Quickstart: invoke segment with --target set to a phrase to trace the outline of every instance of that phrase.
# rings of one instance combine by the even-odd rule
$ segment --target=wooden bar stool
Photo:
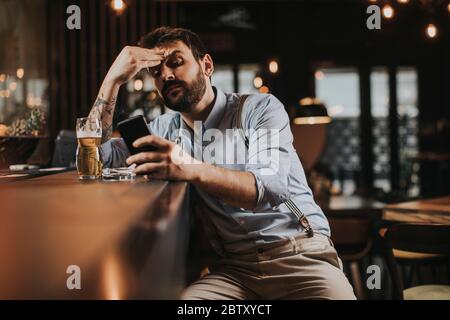
[[[390,248],[388,244],[387,251],[391,254],[389,251],[392,250],[392,254],[396,264],[400,269],[400,274],[402,278],[402,287],[408,287],[412,286],[414,279],[414,275],[417,275],[418,281],[421,282],[420,267],[431,266],[433,271],[433,276],[437,273],[435,269],[436,265],[441,264],[445,264],[447,261],[447,256],[440,254],[425,253],[408,251]],[[382,227],[378,232],[386,246],[386,240],[385,236],[388,229],[387,227]]]
[[[397,261],[418,260],[425,260],[428,262],[447,262],[450,257],[450,225],[444,225],[418,224],[403,223],[389,226],[384,236],[387,241],[387,262],[394,286],[394,299],[416,300],[443,299],[447,300],[450,299],[450,286],[446,285],[422,285],[406,289],[399,269]]]

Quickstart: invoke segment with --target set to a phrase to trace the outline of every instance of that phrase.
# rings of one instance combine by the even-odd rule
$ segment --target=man
[[[244,99],[238,94],[226,94],[211,85],[210,79],[214,70],[212,59],[195,33],[181,28],[161,27],[142,38],[141,47],[125,47],[108,71],[90,115],[101,117],[103,128],[101,152],[105,166],[122,166],[136,164],[135,172],[153,179],[181,180],[191,182],[206,207],[205,217],[212,244],[224,258],[209,268],[210,272],[184,290],[183,299],[355,299],[353,291],[342,270],[342,265],[329,238],[330,232],[328,223],[321,209],[315,204],[302,167],[293,145],[288,116],[281,102],[270,94],[253,94]],[[122,139],[111,139],[112,118],[119,87],[131,79],[143,68],[148,68],[159,93],[168,107],[176,112],[162,115],[149,124],[152,135],[134,141],[135,148],[149,145],[159,148],[154,152],[143,152],[130,157]],[[224,149],[215,147],[212,161],[205,161],[205,152],[213,140],[224,142]],[[226,161],[227,156],[236,149],[244,148],[245,162]],[[226,131],[241,126],[236,119],[242,119],[243,136],[230,135]],[[215,132],[215,139],[211,138],[210,132]]]

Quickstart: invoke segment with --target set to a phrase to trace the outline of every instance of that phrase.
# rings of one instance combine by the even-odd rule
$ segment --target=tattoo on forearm
[[[116,102],[116,98],[114,97],[109,101],[106,100],[100,97],[98,97],[95,102],[93,106],[93,108],[101,109],[102,111],[106,111],[107,113],[111,115],[114,108]]]
[[[116,97],[113,97],[110,101],[104,100],[103,95],[98,97],[95,101],[91,111],[91,115],[96,117],[102,120],[102,142],[109,140],[112,135],[112,117],[116,101]]]
[[[103,111],[107,113],[108,115],[112,115],[113,107],[113,106],[108,105],[104,105]]]
[[[112,134],[112,127],[113,129],[112,123],[105,123],[102,129],[102,143],[107,141],[111,138]]]

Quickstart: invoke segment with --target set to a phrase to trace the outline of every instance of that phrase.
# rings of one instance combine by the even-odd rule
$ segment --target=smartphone
[[[133,147],[133,142],[139,138],[146,136],[151,134],[148,127],[144,116],[140,115],[122,121],[117,124],[118,131],[119,131],[131,155],[133,155],[141,152],[145,152],[154,151],[158,149],[153,146],[146,146],[138,148]]]

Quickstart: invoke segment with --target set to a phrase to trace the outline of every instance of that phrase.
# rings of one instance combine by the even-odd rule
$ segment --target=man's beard
[[[203,97],[205,93],[206,89],[206,82],[201,70],[201,68],[195,79],[192,84],[188,85],[183,81],[179,80],[175,80],[169,81],[165,83],[162,92],[162,96],[165,103],[167,107],[175,111],[182,112],[188,112],[192,110],[199,102]],[[167,93],[167,89],[175,85],[181,86],[181,89],[175,89],[182,91],[177,93],[175,97]]]

